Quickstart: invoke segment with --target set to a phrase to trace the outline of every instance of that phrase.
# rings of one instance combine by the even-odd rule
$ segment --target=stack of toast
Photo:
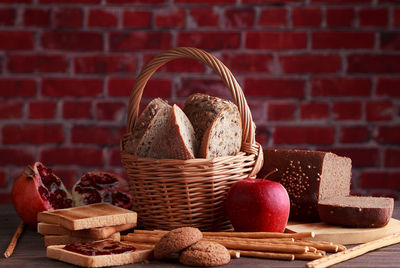
[[[137,216],[136,212],[120,208],[107,203],[98,203],[85,206],[76,207],[51,211],[45,211],[38,214],[38,232],[44,236],[45,246],[56,245],[64,245],[77,242],[88,242],[106,239],[110,239],[116,241],[120,241],[120,232],[130,229],[136,226],[137,220]]]

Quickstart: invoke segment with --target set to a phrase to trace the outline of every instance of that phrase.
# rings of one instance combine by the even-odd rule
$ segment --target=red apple
[[[230,220],[235,230],[235,231],[252,232],[283,232],[287,224],[290,208],[290,204],[289,197],[285,188],[279,183],[265,179],[244,179],[233,184],[228,192],[226,200],[226,209]]]

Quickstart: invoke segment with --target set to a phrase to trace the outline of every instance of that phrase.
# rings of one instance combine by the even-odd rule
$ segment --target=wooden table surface
[[[50,267],[76,267],[72,265],[46,258],[44,245],[42,236],[34,230],[25,230],[21,237],[13,255],[7,259],[2,258],[3,254],[12,236],[19,223],[19,219],[11,205],[0,205],[0,247],[1,253],[0,262],[0,266],[5,267],[37,267],[41,268]],[[382,267],[400,267],[400,243],[368,253],[364,255],[333,266],[336,267],[364,267],[362,268],[371,267],[377,268]],[[229,265],[223,266],[226,267],[282,267],[305,267],[306,261],[297,260],[295,261],[284,261],[250,258],[244,257],[232,260]],[[160,267],[186,267],[176,262],[171,261],[165,262],[153,261],[149,263],[141,263],[128,265],[123,267],[151,268]],[[396,207],[393,217],[400,220],[400,210],[397,202]]]

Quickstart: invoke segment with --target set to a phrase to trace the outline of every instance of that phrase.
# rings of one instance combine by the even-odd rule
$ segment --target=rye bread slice
[[[336,197],[319,201],[318,206],[318,210],[321,220],[329,224],[351,227],[381,227],[386,226],[392,216],[394,204],[393,198],[392,198],[361,196],[347,196],[343,197]]]
[[[121,265],[134,263],[143,261],[151,259],[152,253],[152,249],[145,249],[135,246],[136,250],[128,252],[117,254],[104,255],[92,256],[85,255],[70,251],[64,249],[65,245],[55,245],[47,247],[46,252],[47,257],[68,263],[83,267],[100,267]]]
[[[156,98],[151,101],[142,112],[131,131],[132,135],[131,139],[125,144],[125,150],[130,153],[144,157],[149,148],[148,147],[148,142],[151,142],[153,135],[157,133],[157,129],[162,122],[165,115],[170,110],[170,106],[164,99]]]
[[[148,156],[153,158],[174,159],[186,160],[187,159],[192,159],[196,157],[197,153],[198,144],[193,127],[191,123],[183,111],[177,105],[173,105],[172,110],[166,124],[165,128],[161,132],[162,135],[155,139],[148,153]]]
[[[276,181],[282,184],[287,191],[290,198],[290,220],[315,222],[320,220],[318,212],[318,201],[337,196],[346,196],[350,194],[351,169],[352,167],[350,158],[344,157],[328,152],[301,150],[279,149],[266,149],[264,152],[264,164],[258,175],[261,178],[267,174],[277,169],[277,171],[271,174],[268,179]]]
[[[242,139],[242,127],[240,114],[236,105],[230,101],[216,97],[203,94],[193,94],[186,101],[183,110],[188,117],[194,128],[197,140],[201,141],[199,152],[199,157],[206,158],[211,158],[220,156],[233,155],[240,151]]]

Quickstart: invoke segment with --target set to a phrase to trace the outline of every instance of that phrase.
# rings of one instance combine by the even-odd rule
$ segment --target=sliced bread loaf
[[[242,132],[241,121],[235,115],[235,111],[229,107],[221,111],[214,120],[211,125],[206,131],[203,136],[199,152],[199,157],[204,158],[213,158],[223,156],[234,155],[240,151],[242,138]]]
[[[264,152],[264,164],[258,176],[261,178],[267,174],[276,170],[276,172],[271,174],[268,179],[276,181],[282,184],[287,191],[290,198],[290,219],[301,221],[319,221],[318,206],[318,201],[338,196],[346,196],[350,194],[351,166],[351,159],[346,157],[341,157],[335,154],[327,152],[302,150],[272,149],[266,149]]]
[[[386,225],[392,216],[394,203],[393,198],[356,196],[346,196],[344,197],[336,197],[318,201],[318,210],[320,218],[325,222],[334,225],[339,225],[351,227],[381,227]]]
[[[161,133],[151,146],[148,153],[148,157],[159,158],[180,159],[182,160],[195,158],[197,154],[198,142],[195,136],[195,132],[191,123],[183,111],[177,105],[173,105],[172,110],[165,126],[160,132]]]
[[[215,97],[203,94],[194,94],[189,97],[185,103],[184,108],[184,112],[188,117],[194,128],[197,140],[201,141],[199,153],[199,157],[206,158],[210,158],[228,155],[233,155],[240,151],[242,139],[242,130],[240,114],[236,105],[230,101]]]
[[[126,143],[125,148],[126,151],[139,156],[145,157],[147,152],[149,148],[148,145],[154,137],[161,131],[157,130],[166,123],[166,119],[169,115],[171,107],[167,102],[159,98],[155,98],[146,107],[142,113],[139,117],[132,130],[132,138]]]

